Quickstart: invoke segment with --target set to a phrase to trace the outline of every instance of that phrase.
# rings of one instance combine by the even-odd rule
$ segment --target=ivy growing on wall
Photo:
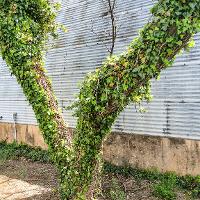
[[[43,54],[45,46],[50,34],[54,36],[59,25],[55,23],[55,14],[56,4],[51,4],[46,0],[0,0],[0,47],[2,56],[10,69],[11,73],[15,75],[35,113],[37,119],[41,130],[48,145],[52,157],[60,173],[60,177],[61,199],[94,199],[93,195],[98,185],[98,175],[101,169],[101,150],[102,142],[110,132],[111,127],[120,112],[131,102],[138,103],[144,100],[151,101],[150,87],[151,88],[150,80],[153,78],[158,78],[162,70],[172,65],[176,55],[184,48],[193,46],[192,36],[200,30],[200,0],[159,0],[157,4],[152,8],[153,19],[141,30],[139,35],[129,46],[127,51],[118,57],[113,56],[105,61],[95,72],[88,74],[82,84],[77,102],[71,107],[75,109],[75,114],[78,118],[77,125],[74,135],[70,130],[65,123],[59,110],[57,101],[53,93],[51,83],[45,73],[43,58]]]

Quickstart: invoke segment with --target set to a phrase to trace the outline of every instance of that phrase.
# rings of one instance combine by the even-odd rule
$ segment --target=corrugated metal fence
[[[109,55],[107,49],[111,44],[111,23],[106,0],[64,0],[62,3],[62,9],[59,14],[58,21],[66,25],[69,31],[68,33],[60,33],[59,39],[53,42],[46,56],[46,65],[48,72],[52,79],[55,91],[61,106],[69,105],[74,99],[78,91],[78,85],[86,74],[101,65],[102,61]],[[200,60],[200,40],[199,35],[195,35],[196,47],[189,53],[185,53],[177,58],[173,67],[163,72],[159,81],[152,81],[152,92],[154,96],[154,100],[149,104],[144,106],[148,109],[148,113],[137,113],[134,105],[129,106],[119,117],[112,130],[134,134],[146,134],[188,138],[193,139],[200,139]],[[120,53],[124,51],[133,38],[137,36],[139,30],[151,17],[149,10],[155,2],[148,0],[116,0],[117,3],[115,11],[118,29],[115,53]],[[32,110],[25,99],[21,89],[17,84],[15,78],[11,76],[4,62],[0,59],[0,116],[2,116],[2,122],[13,122],[13,113],[17,113],[17,122],[25,124],[37,124]],[[65,118],[69,123],[71,127],[75,127],[75,120],[70,112],[63,110]]]

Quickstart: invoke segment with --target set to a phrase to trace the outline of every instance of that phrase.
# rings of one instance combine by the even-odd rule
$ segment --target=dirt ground
[[[41,188],[45,188],[47,189],[44,194],[42,194],[25,198],[22,199],[25,200],[59,200],[59,196],[57,190],[58,184],[56,178],[56,171],[52,165],[51,164],[47,164],[36,162],[27,161],[26,159],[22,159],[18,160],[12,160],[4,161],[4,162],[0,164],[0,175],[6,176],[7,177],[11,179],[15,179],[23,181],[29,183],[30,185],[34,185],[41,186]],[[2,183],[0,181],[0,189]],[[0,195],[0,200],[2,200],[1,197]],[[51,190],[49,193],[49,189]],[[8,191],[11,192],[13,191]],[[15,199],[14,197],[13,200]]]
[[[27,161],[27,160],[22,158],[18,160],[8,160],[0,163],[0,195],[0,200],[6,199],[7,200],[23,199],[24,200],[59,200],[58,187],[58,182],[56,176],[56,170],[51,164],[47,164],[36,162]],[[139,181],[132,178],[126,178],[121,175],[111,174],[107,174],[103,176],[102,187],[103,192],[99,199],[100,200],[125,200],[158,200],[159,198],[154,197],[152,193],[152,183],[148,181],[144,180]],[[33,196],[25,197],[26,198],[12,196],[14,191],[6,191],[9,193],[8,198],[2,196],[1,191],[2,184],[6,184],[3,180],[6,176],[10,181],[11,179],[23,181],[19,183],[27,185],[36,186],[41,188],[42,193]],[[177,192],[177,200],[185,200],[190,199],[182,193]],[[29,186],[22,186],[27,187],[27,191]]]

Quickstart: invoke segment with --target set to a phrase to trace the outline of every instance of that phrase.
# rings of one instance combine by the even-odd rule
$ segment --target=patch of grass
[[[164,199],[175,199],[175,194],[174,190],[176,189],[180,189],[186,191],[191,197],[200,199],[200,176],[177,176],[176,174],[172,173],[161,173],[156,170],[145,170],[134,168],[128,167],[130,166],[124,167],[114,166],[109,163],[106,162],[104,165],[104,173],[111,173],[120,174],[126,177],[133,177],[137,180],[148,180],[154,183],[155,183],[153,189],[155,196],[158,196]]]
[[[167,177],[159,182],[159,183],[153,185],[153,193],[156,197],[160,197],[160,198],[168,200],[172,200],[176,199],[176,194],[174,190],[176,187],[176,183],[177,179],[175,174],[169,174],[168,177]]]
[[[157,197],[168,200],[175,200],[176,198],[176,193],[175,193],[173,188],[169,188],[166,184],[160,183],[159,184],[155,184],[153,188],[154,192],[153,190],[153,194]]]
[[[49,162],[50,162],[50,159],[47,151],[43,150],[40,148],[34,148],[24,144],[19,144],[15,142],[8,144],[7,142],[3,141],[4,142],[0,142],[0,162],[4,162],[5,160],[12,159],[16,159],[20,157],[24,157],[31,160],[32,161]]]
[[[104,172],[107,173],[111,173],[120,174],[126,177],[133,177],[137,180],[147,180],[151,181],[162,180],[168,177],[169,175],[169,173],[161,173],[157,170],[156,169],[152,170],[147,170],[135,168],[133,168],[129,166],[115,166],[107,162],[105,162],[104,165]]]
[[[177,176],[177,183],[178,187],[182,189],[187,191],[189,195],[193,196],[192,197],[200,199],[200,175],[195,177],[194,176],[186,175],[188,176],[180,177]]]
[[[117,179],[113,178],[112,181],[110,192],[110,198],[113,200],[117,200],[115,199],[120,200],[126,200],[126,194],[118,182]]]

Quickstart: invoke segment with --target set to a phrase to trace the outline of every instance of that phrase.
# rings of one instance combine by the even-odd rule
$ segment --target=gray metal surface
[[[52,79],[55,92],[61,106],[67,106],[74,100],[75,96],[78,92],[78,85],[86,74],[101,65],[102,61],[109,55],[107,49],[111,44],[111,37],[108,37],[111,29],[111,22],[110,17],[107,12],[106,0],[62,0],[62,9],[59,14],[58,21],[66,25],[69,31],[68,33],[60,33],[59,39],[51,43],[50,48],[46,56],[46,65],[48,72]],[[150,103],[143,106],[149,111],[146,113],[141,113],[137,112],[134,105],[130,105],[119,117],[113,127],[113,130],[132,134],[145,134],[166,136],[195,139],[200,139],[200,76],[200,35],[195,35],[196,47],[189,53],[185,53],[177,58],[174,67],[168,69],[161,74],[161,79],[157,81],[152,80],[152,92],[154,96],[154,100]],[[156,1],[147,0],[117,0],[117,6],[115,11],[117,20],[118,31],[115,52],[118,54],[124,51],[133,38],[138,35],[138,31],[151,17],[149,10]],[[15,78],[11,76],[3,61],[0,59],[0,116],[3,116],[2,122],[13,122],[13,113],[17,112],[17,123],[24,123],[37,124],[32,110],[26,101],[21,89],[17,84]],[[75,127],[76,122],[70,111],[63,110],[64,116],[71,127]]]

